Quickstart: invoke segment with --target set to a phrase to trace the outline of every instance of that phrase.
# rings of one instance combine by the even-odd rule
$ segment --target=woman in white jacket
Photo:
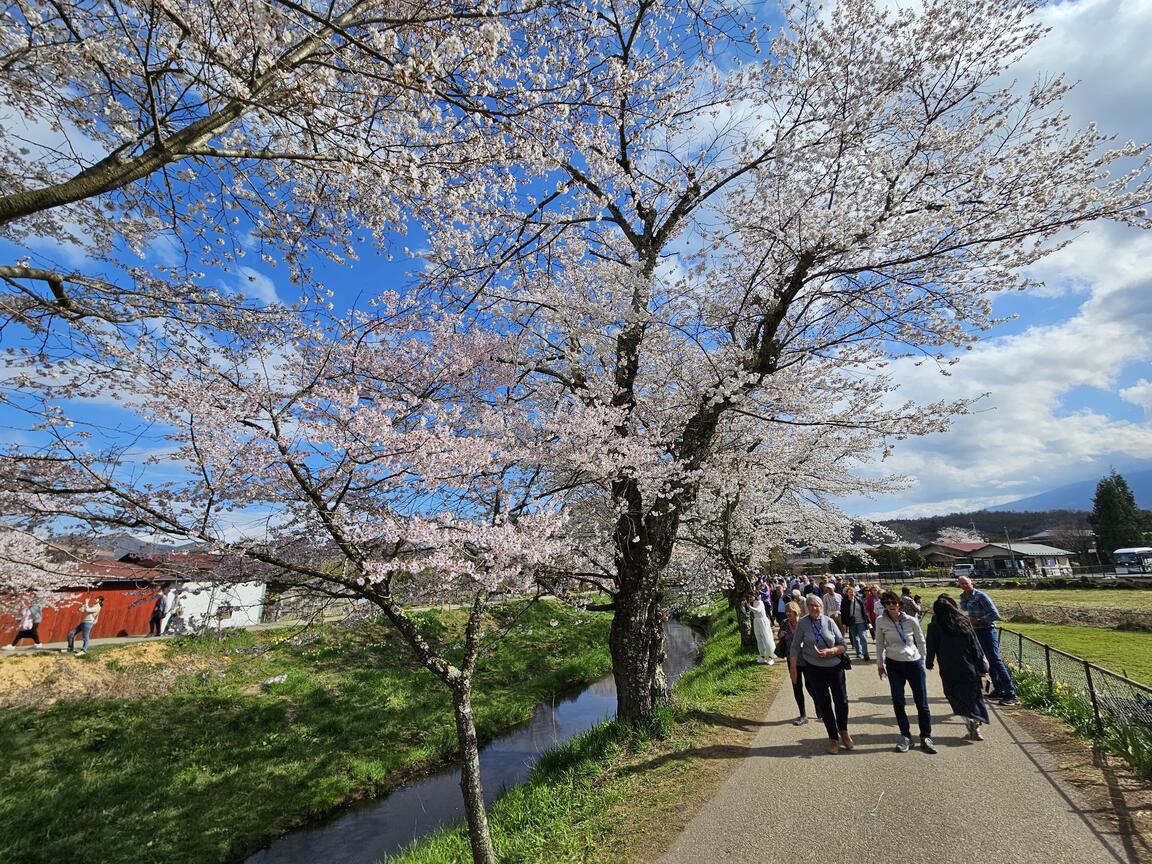
[[[875,646],[879,677],[888,679],[893,706],[900,732],[900,738],[896,747],[897,752],[908,752],[912,742],[910,725],[906,710],[905,685],[911,688],[917,713],[921,750],[934,755],[937,751],[931,739],[932,721],[929,707],[924,663],[926,652],[925,640],[917,617],[905,614],[900,598],[892,591],[885,591],[879,599],[885,611],[877,617]]]
[[[772,627],[763,602],[755,593],[750,592],[746,595],[745,606],[752,618],[752,628],[757,644],[760,664],[774,665],[775,644],[772,633]]]

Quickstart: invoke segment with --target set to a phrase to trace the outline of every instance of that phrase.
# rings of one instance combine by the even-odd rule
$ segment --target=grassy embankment
[[[1043,643],[1148,685],[1152,686],[1152,632],[1125,631],[1099,627],[1047,624],[1019,623],[1004,620],[1003,626]],[[1119,609],[1142,612],[1146,610],[1152,619],[1152,590],[1056,589],[999,589],[988,592],[1003,613],[1009,613],[1015,604],[1041,604],[1085,608]],[[924,599],[928,610],[932,599],[925,595]],[[959,598],[958,590],[949,590],[952,597]]]
[[[1004,626],[1058,649],[1146,684],[1152,685],[1152,632],[1127,631],[1108,628],[1038,623],[1020,623],[1005,621]],[[1010,613],[1014,604],[1039,604],[1085,608],[1116,609],[1147,613],[1152,619],[1152,590],[1059,589],[1047,590],[995,590],[988,592],[1004,613]]]
[[[1112,630],[1074,626],[1004,622],[1005,628],[1078,657],[1152,687],[1152,633]],[[1005,634],[1003,638],[1010,646],[1011,635]]]
[[[74,860],[117,862],[219,862],[240,859],[275,834],[325,815],[343,802],[381,791],[445,758],[456,747],[449,700],[441,684],[415,663],[389,630],[375,623],[350,629],[330,625],[291,639],[295,631],[240,632],[228,639],[176,640],[167,644],[163,663],[129,667],[134,646],[96,649],[73,668],[145,675],[171,681],[157,697],[124,699],[61,699],[51,704],[2,708],[0,721],[0,860],[33,864]],[[592,681],[608,672],[607,615],[579,614],[552,604],[534,607],[477,672],[477,728],[486,736],[527,717],[537,702],[576,683]],[[432,636],[453,624],[451,616],[423,615],[424,628]],[[14,662],[61,662],[32,656]],[[261,683],[284,674],[283,683]]]
[[[703,648],[699,665],[686,673],[675,687],[676,704],[661,713],[656,731],[645,735],[618,723],[607,723],[543,757],[532,780],[503,797],[489,812],[494,841],[500,861],[510,864],[564,864],[568,862],[624,862],[652,860],[711,795],[736,761],[745,755],[747,743],[767,702],[787,676],[782,663],[772,667],[754,665],[749,654],[741,651],[734,626],[726,622],[727,610],[713,609],[720,626]],[[465,831],[459,829],[438,834],[394,860],[399,864],[456,864],[470,859]]]
[[[1104,608],[1152,612],[1152,590],[1084,588],[1084,589],[994,589],[987,592],[998,605],[1008,606],[1014,603],[1069,606],[1085,608]],[[958,590],[948,590],[954,596],[958,596]]]

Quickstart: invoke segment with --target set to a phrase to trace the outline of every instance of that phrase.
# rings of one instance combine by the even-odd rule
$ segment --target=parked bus
[[[1152,547],[1129,547],[1115,550],[1112,555],[1116,574],[1120,575],[1129,574],[1145,574],[1152,573]]]

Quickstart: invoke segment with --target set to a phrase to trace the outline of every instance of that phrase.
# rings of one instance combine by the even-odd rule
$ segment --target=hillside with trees
[[[1018,540],[1047,530],[1057,536],[1067,533],[1073,538],[1079,531],[1091,531],[1087,511],[1063,510],[1012,512],[993,512],[982,510],[935,516],[884,521],[880,523],[893,531],[906,542],[921,544],[935,540],[942,531],[951,528],[960,528],[975,532],[990,541],[1009,539]]]

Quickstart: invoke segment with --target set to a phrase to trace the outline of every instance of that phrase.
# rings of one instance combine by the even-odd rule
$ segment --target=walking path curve
[[[903,754],[894,751],[898,733],[886,681],[879,680],[874,664],[857,661],[847,674],[850,709],[849,727],[856,749],[826,754],[824,726],[813,717],[805,727],[791,724],[797,713],[790,684],[785,681],[741,764],[674,842],[660,864],[709,864],[713,862],[849,862],[853,864],[985,864],[1127,864],[1130,860],[1118,838],[1093,823],[1077,793],[1061,785],[1051,757],[1010,718],[1018,708],[993,708],[992,725],[984,727],[985,742],[966,741],[963,720],[950,714],[936,672],[928,672],[936,756],[915,749]],[[917,724],[909,690],[908,705],[913,732]]]

